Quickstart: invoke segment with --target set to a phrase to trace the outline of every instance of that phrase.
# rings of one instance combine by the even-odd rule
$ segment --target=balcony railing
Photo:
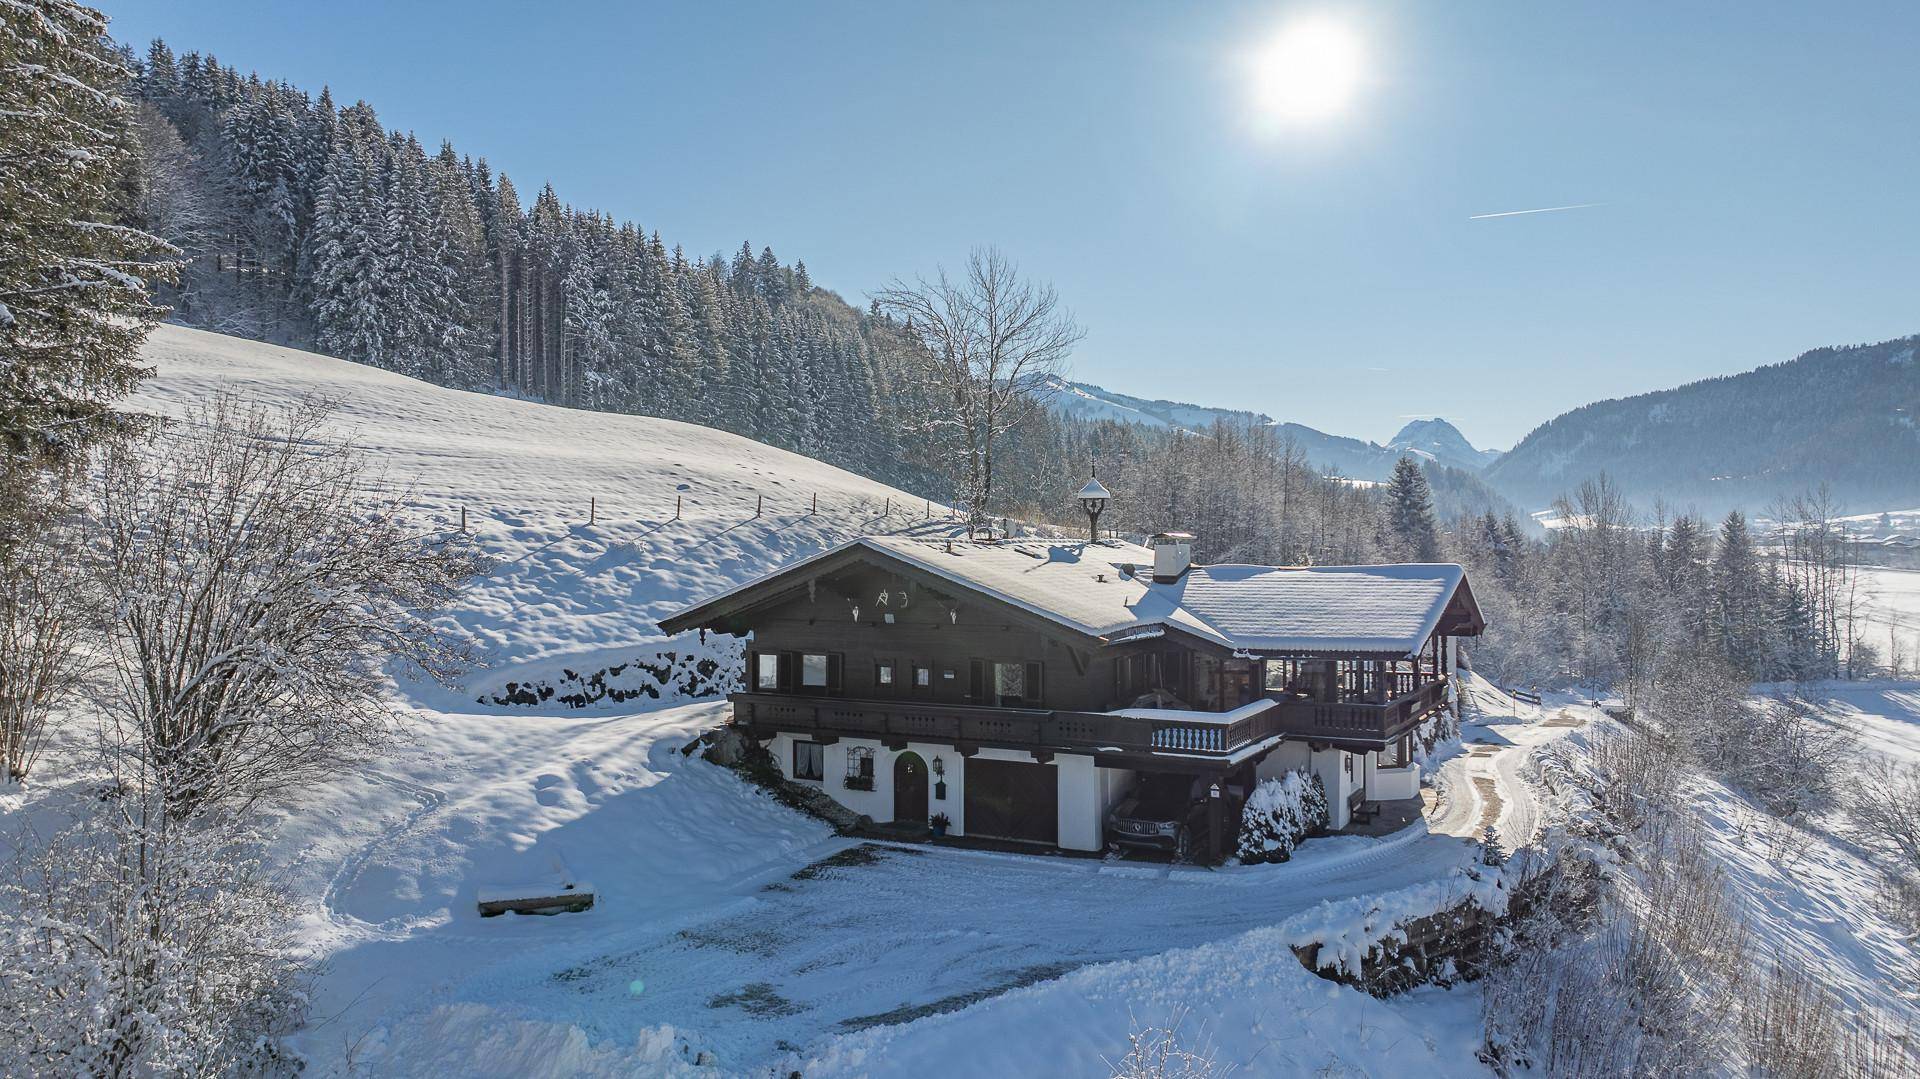
[[[732,695],[737,721],[759,730],[1010,748],[1085,751],[1105,750],[1221,757],[1280,736],[1349,743],[1388,743],[1445,703],[1445,682],[1437,681],[1415,686],[1412,691],[1383,703],[1331,703],[1277,699],[1265,709],[1230,720],[1154,718],[1087,712],[988,707],[902,700],[860,700],[745,693]]]

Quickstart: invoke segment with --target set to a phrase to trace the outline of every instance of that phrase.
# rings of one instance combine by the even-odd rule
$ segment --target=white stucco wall
[[[1306,742],[1286,741],[1277,747],[1255,767],[1256,779],[1261,781],[1278,778],[1290,771],[1307,771],[1310,767],[1310,753]]]
[[[845,738],[823,748],[823,781],[797,780],[792,776],[793,742],[811,740],[805,735],[777,733],[768,748],[783,776],[797,783],[818,788],[850,810],[882,823],[894,819],[893,770],[900,752],[918,752],[929,768],[928,813],[945,813],[950,820],[949,835],[965,836],[965,786],[968,758],[961,756],[951,744],[909,743],[905,751],[893,751],[873,739]],[[1058,753],[1049,765],[1056,776],[1058,844],[1065,849],[1096,851],[1104,847],[1106,814],[1134,784],[1133,771],[1097,768],[1091,756]],[[858,745],[873,749],[875,791],[848,790],[844,785],[849,749]],[[1034,764],[1034,756],[1024,751],[984,748],[978,751],[978,758]],[[938,783],[945,779],[946,799],[937,798]],[[936,757],[943,764],[944,776],[932,772]]]
[[[1332,748],[1310,753],[1310,772],[1320,778],[1327,794],[1330,818],[1329,827],[1336,830],[1346,827],[1351,820],[1346,800],[1361,781],[1359,762],[1354,755],[1339,749]],[[1354,760],[1353,774],[1349,775],[1348,760]]]
[[[1111,812],[1114,807],[1133,787],[1137,780],[1137,773],[1130,769],[1096,768],[1096,774],[1100,784],[1100,806],[1104,828],[1104,816]]]
[[[1072,754],[1057,754],[1053,762],[1057,775],[1057,843],[1064,849],[1096,851],[1103,847],[1104,817],[1103,788],[1092,756]]]
[[[1420,788],[1420,774],[1418,766],[1409,766],[1398,768],[1377,768],[1369,785],[1369,797],[1374,800],[1392,800],[1418,797]]]

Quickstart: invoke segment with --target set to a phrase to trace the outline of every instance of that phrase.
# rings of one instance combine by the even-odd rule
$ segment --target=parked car
[[[1173,775],[1143,776],[1135,786],[1110,812],[1107,819],[1107,840],[1110,848],[1148,849],[1172,854],[1178,860],[1186,860],[1195,850],[1205,849],[1210,839],[1209,789],[1214,780]],[[1236,835],[1246,792],[1237,785],[1222,784],[1222,818],[1229,836]]]

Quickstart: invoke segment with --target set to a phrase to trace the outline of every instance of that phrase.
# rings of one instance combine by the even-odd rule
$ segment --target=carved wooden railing
[[[746,726],[770,732],[779,730],[896,741],[938,742],[1028,749],[1113,750],[1221,757],[1280,736],[1340,742],[1388,742],[1445,704],[1445,682],[1419,684],[1410,692],[1383,703],[1325,702],[1274,700],[1266,708],[1227,722],[1144,717],[1073,711],[989,707],[906,700],[859,700],[748,693],[732,695],[736,718]]]

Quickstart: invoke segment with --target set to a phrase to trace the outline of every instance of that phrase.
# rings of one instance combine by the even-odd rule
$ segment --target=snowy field
[[[1890,637],[1901,643],[1908,665],[1920,664],[1920,570],[1913,570],[1863,566],[1859,568],[1863,623],[1859,634],[1885,658],[1889,654]]]

